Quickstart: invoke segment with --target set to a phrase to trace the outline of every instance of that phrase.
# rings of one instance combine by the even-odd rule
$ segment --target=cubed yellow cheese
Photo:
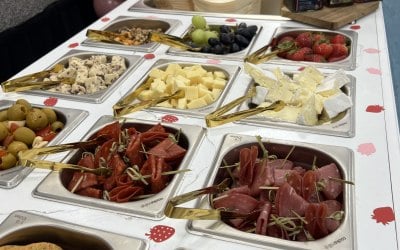
[[[185,98],[180,98],[179,100],[178,98],[177,106],[175,106],[179,109],[186,109],[187,107],[187,99]]]
[[[173,107],[168,99],[167,101],[165,101],[161,103],[160,103],[156,106],[168,108],[172,108]]]
[[[201,85],[196,86],[198,87],[198,95],[199,97],[203,97],[204,95],[211,94],[211,90],[210,92],[206,87],[205,89],[204,86],[204,85],[199,84]],[[202,88],[201,86],[202,86],[203,86]]]
[[[155,79],[159,79],[164,80],[166,79],[166,75],[165,72],[159,69],[153,69],[149,72],[149,76]]]
[[[149,90],[145,90],[141,91],[139,95],[138,94],[138,99],[146,101],[144,100],[150,100],[156,96],[153,90],[147,89]]]
[[[226,81],[226,80],[218,78],[216,78],[215,80],[214,78],[213,84],[213,88],[222,89],[225,87]]]
[[[218,99],[222,92],[222,89],[218,89],[216,88],[211,90],[213,91],[211,92],[213,97],[215,98],[213,99]]]
[[[177,75],[175,78],[175,80],[177,80],[181,81],[186,85],[190,85],[190,79],[187,78],[181,75]]]
[[[172,93],[176,92],[177,91],[185,89],[187,87],[185,83],[183,81],[176,79],[175,78],[175,82],[172,87]]]
[[[226,75],[221,71],[215,71],[213,72],[214,78],[217,78],[226,79]]]
[[[187,86],[184,88],[185,92],[185,97],[189,100],[193,100],[198,98],[199,97],[198,93],[198,89],[197,86]]]
[[[207,88],[211,89],[213,88],[214,78],[209,76],[206,76],[201,78],[201,82],[199,82],[207,87]]]
[[[206,105],[213,103],[215,100],[213,96],[209,93],[203,96],[202,95],[202,99],[208,104]]]
[[[165,93],[166,86],[165,82],[159,79],[153,79],[155,80],[151,83],[151,87],[150,88],[154,91],[159,94],[161,94]]]
[[[192,100],[187,104],[187,108],[192,109],[199,108],[207,105],[206,101],[202,98],[198,98],[193,100]]]
[[[166,74],[170,75],[174,75],[175,74],[177,70],[181,70],[182,69],[180,65],[176,63],[172,63],[170,64],[169,64],[166,70],[165,69]]]

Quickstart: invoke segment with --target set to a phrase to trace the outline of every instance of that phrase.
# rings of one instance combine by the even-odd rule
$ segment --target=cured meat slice
[[[98,184],[97,180],[97,176],[95,174],[91,173],[74,172],[73,176],[67,187],[69,191],[75,190],[73,191],[77,192],[80,191],[80,190],[85,188],[94,186]]]
[[[131,177],[127,174],[122,174],[120,175],[115,177],[115,181],[117,186],[133,185],[134,182]]]
[[[171,171],[171,167],[165,162],[163,158],[156,157],[156,165],[152,165],[151,184],[151,193],[157,193],[164,189],[167,185],[170,178],[170,176],[166,175],[162,175],[163,172]]]
[[[252,196],[257,196],[259,195],[261,191],[260,187],[265,186],[274,186],[273,169],[268,165],[266,160],[264,160],[259,163],[256,163],[254,169],[254,179],[252,183],[250,184],[251,186],[251,192]]]
[[[80,160],[78,161],[77,165],[93,169],[95,168],[94,158],[93,154],[84,154]]]
[[[176,160],[181,158],[185,155],[186,151],[186,150],[177,144],[172,140],[170,138],[166,138],[147,152],[148,154],[157,156],[161,158],[164,158],[166,162]]]
[[[309,203],[296,193],[295,189],[288,184],[289,183],[284,183],[278,190],[276,194],[275,202],[275,206],[277,210],[278,215],[280,216],[287,217],[291,217],[296,215],[291,211],[297,212],[296,213],[301,216],[304,216],[305,212],[306,209],[309,204]]]
[[[108,164],[109,168],[111,168],[113,171],[113,175],[117,176],[123,174],[125,170],[127,167],[125,163],[119,154],[115,153],[111,155],[111,157]]]
[[[141,134],[142,143],[143,142],[146,146],[150,146],[150,147],[154,146],[158,143],[169,137],[169,133],[165,132],[151,132],[147,131]]]
[[[342,210],[342,204],[339,202],[335,200],[327,200],[322,202],[323,203],[326,205],[327,205],[327,217],[332,216],[334,213]],[[329,218],[326,218],[326,221],[325,221],[327,228],[328,231],[331,232],[335,231],[340,225],[341,222],[342,221]]]
[[[118,142],[121,129],[121,126],[119,122],[117,121],[114,122],[105,126],[96,133],[96,137],[103,137],[107,139],[112,139]]]
[[[300,175],[298,171],[292,171],[287,177],[287,182],[290,186],[294,188],[297,194],[302,195],[302,181],[303,177]]]
[[[274,182],[274,186],[278,186],[277,187],[281,186],[285,183],[287,182],[287,176],[292,175],[290,174],[296,171],[289,169],[280,169],[276,168],[273,170]]]
[[[115,139],[110,139],[102,144],[96,151],[94,158],[94,163],[96,168],[100,166],[100,162],[101,158],[104,162],[107,162],[111,151],[111,149],[114,143],[116,142]]]
[[[101,199],[103,194],[102,190],[95,188],[91,187],[87,187],[87,188],[82,189],[75,193],[84,196],[86,196]]]
[[[271,214],[272,205],[270,202],[266,202],[262,207],[258,218],[256,222],[256,229],[255,233],[257,234],[266,235],[267,233],[267,227],[268,227],[270,212]]]
[[[129,160],[132,165],[136,165],[141,166],[143,163],[143,154],[140,152],[141,148],[141,138],[140,134],[136,133],[133,133],[135,134],[130,135],[129,140],[125,153]]]
[[[117,184],[116,180],[116,176],[114,175],[112,175],[108,177],[104,182],[103,186],[104,190],[109,191],[113,189]]]
[[[329,232],[326,223],[326,218],[328,215],[328,209],[326,204],[322,203],[311,203],[307,208],[305,211],[305,220],[308,222],[304,226],[307,231],[312,235],[314,239],[319,239],[329,234]]]
[[[317,177],[315,171],[312,170],[308,170],[304,175],[302,179],[302,195],[305,200],[309,202],[315,203],[319,202],[321,198],[319,197],[317,187]]]
[[[239,161],[240,159],[239,166],[240,170],[239,171],[239,183],[242,185],[249,185],[253,182],[254,174],[254,170],[256,163],[256,162],[258,155],[258,148],[257,146],[253,146],[249,149],[250,148],[244,148],[240,150]]]
[[[318,181],[323,183],[324,187],[322,190],[323,193],[327,199],[334,200],[343,192],[343,183],[339,181],[342,178],[338,168],[337,167],[335,163],[331,163],[331,164],[326,165],[316,170],[315,170],[317,174],[317,179]],[[329,178],[334,178],[338,180],[333,180]]]
[[[228,194],[231,193],[239,193],[243,194],[250,195],[250,188],[246,185],[242,185],[244,186],[240,186],[233,188],[232,188],[225,192]]]
[[[144,191],[142,187],[133,186],[128,184],[123,186],[118,186],[112,189],[109,193],[109,197],[111,201],[119,202],[119,203],[123,202],[127,202],[130,201],[136,196],[143,195]]]
[[[293,169],[294,164],[293,163],[292,161],[283,159],[277,159],[268,162],[270,166],[274,169]]]

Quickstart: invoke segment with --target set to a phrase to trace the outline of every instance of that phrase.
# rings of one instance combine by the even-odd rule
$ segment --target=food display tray
[[[302,64],[311,65],[317,68],[339,69],[350,70],[354,70],[357,66],[356,62],[357,52],[357,40],[358,36],[357,32],[349,30],[334,31],[321,29],[309,28],[282,27],[278,27],[275,32],[270,42],[274,39],[277,39],[278,42],[280,37],[281,38],[286,35],[296,35],[302,32],[312,32],[316,33],[320,32],[328,35],[332,35],[341,34],[350,40],[351,44],[349,48],[350,53],[348,57],[340,61],[334,62],[319,63],[317,62],[295,61],[282,58],[276,57],[264,63],[265,64],[279,64],[287,66],[298,66]],[[259,49],[258,47],[254,49]]]
[[[234,53],[222,54],[205,53],[199,52],[195,52],[187,51],[171,47],[167,50],[167,54],[175,56],[184,56],[194,58],[204,58],[211,59],[209,58],[217,59],[232,60],[243,61],[247,55],[248,55],[259,35],[262,29],[262,25],[256,25],[258,29],[257,28],[257,32],[252,39],[249,44],[246,48],[240,51]],[[183,38],[189,36],[189,33],[192,27],[191,24],[182,35]],[[224,23],[210,23],[208,24],[211,28],[211,26],[221,25],[236,26],[236,23],[235,25],[231,25]]]
[[[120,16],[113,20],[107,25],[100,29],[103,30],[113,32],[117,32],[120,28],[127,27],[139,27],[143,29],[154,29],[161,28],[164,33],[168,34],[174,30],[181,22],[175,19],[166,19],[144,18],[132,17],[124,16]],[[116,44],[96,41],[89,39],[83,41],[82,45],[96,47],[125,50],[131,51],[152,52],[156,50],[159,44],[154,42],[150,42],[145,44],[135,46],[131,46],[120,44]]]
[[[33,243],[44,242],[53,243],[66,250],[78,250],[91,249],[106,250],[117,249],[122,250],[126,249],[133,250],[144,250],[149,248],[144,240],[121,235],[92,228],[82,226],[38,215],[24,211],[14,211],[4,220],[0,226],[0,246],[9,245],[25,245]]]
[[[335,231],[324,237],[317,240],[304,242],[285,240],[273,237],[244,232],[234,228],[219,220],[197,220],[189,221],[187,226],[188,230],[192,233],[248,245],[256,245],[258,246],[285,249],[356,249],[357,242],[356,235],[355,207],[354,186],[345,184],[343,192],[343,203],[344,217],[340,226]],[[354,156],[351,150],[343,147],[279,140],[262,138],[262,141],[267,150],[269,155],[275,154],[281,158],[287,156],[289,151],[295,146],[288,159],[300,163],[312,162],[315,156],[320,166],[334,162],[340,171],[343,179],[354,182]],[[233,164],[233,162],[237,162],[239,150],[242,148],[259,145],[256,138],[252,136],[233,134],[226,134],[220,148],[214,160],[213,166],[221,166],[223,159],[228,164]],[[221,181],[220,178],[219,168],[215,167],[210,170],[207,180],[208,180],[207,186],[215,185]],[[196,208],[212,209],[209,198],[206,197],[197,201]]]
[[[255,125],[265,127],[277,127],[306,132],[311,133],[330,135],[344,137],[355,137],[355,119],[356,85],[356,78],[350,75],[346,75],[349,77],[350,81],[349,83],[342,87],[342,91],[350,97],[352,101],[352,107],[348,109],[343,117],[339,120],[332,123],[325,124],[312,126],[301,125],[299,124],[281,121],[279,120],[255,115],[238,121],[236,123]],[[237,111],[245,110],[249,109],[250,100],[241,104]],[[255,83],[253,82],[249,84],[249,88]]]
[[[72,193],[65,188],[62,182],[62,172],[52,172],[33,190],[33,196],[36,197],[88,207],[131,215],[132,214],[154,220],[160,220],[164,218],[163,210],[168,200],[174,193],[178,187],[182,178],[183,174],[176,174],[166,187],[160,192],[149,198],[131,202],[119,203],[88,197],[82,196]],[[180,164],[179,169],[190,169],[190,163],[192,156],[197,149],[204,135],[204,128],[197,126],[178,124],[161,124],[166,128],[175,131],[181,131],[180,138],[184,139],[188,149],[185,156]],[[148,121],[133,119],[125,119],[123,123],[133,123],[135,128],[150,128],[159,123],[152,121]],[[111,116],[104,116],[99,119],[89,131],[95,131],[107,124],[116,120]],[[66,156],[63,162],[68,162],[79,154],[72,152]],[[89,138],[91,134],[90,132],[82,138],[84,140]]]
[[[231,86],[235,80],[240,70],[239,66],[219,64],[218,65],[210,64],[199,63],[186,61],[182,61],[169,59],[160,59],[154,63],[152,67],[148,70],[144,76],[140,81],[140,83],[135,85],[127,94],[131,93],[133,91],[141,85],[145,83],[149,76],[148,76],[151,69],[157,68],[158,69],[164,70],[172,63],[176,63],[183,67],[197,65],[201,65],[205,70],[210,71],[216,71],[216,70],[224,72],[226,76],[228,76],[226,85],[224,89],[217,100],[210,104],[206,106],[194,109],[183,109],[160,107],[153,107],[148,109],[152,110],[165,113],[174,113],[178,114],[185,115],[192,117],[202,118],[211,112],[217,109],[222,103],[225,97]]]
[[[58,134],[48,145],[53,145],[57,144],[66,138],[70,133],[74,129],[88,116],[88,112],[82,110],[66,108],[58,107],[53,107],[58,117],[65,125],[64,127]],[[12,188],[18,185],[33,169],[20,166],[17,166],[10,169],[0,171],[0,188]],[[6,100],[0,100],[0,110],[10,107],[15,102]],[[32,104],[33,107],[44,107],[46,106]]]
[[[116,55],[124,57],[127,68],[125,72],[113,83],[106,89],[98,91],[94,93],[90,94],[78,95],[66,94],[57,92],[53,92],[44,90],[38,90],[26,91],[26,93],[35,95],[46,96],[51,96],[76,101],[94,103],[102,103],[124,80],[139,64],[143,59],[142,57],[135,55],[114,54],[110,53],[93,52],[89,51],[79,50],[71,50],[58,59],[51,65],[49,65],[48,69],[57,64],[67,64],[70,57],[77,57],[81,59],[86,59],[93,55],[101,55],[112,56]]]

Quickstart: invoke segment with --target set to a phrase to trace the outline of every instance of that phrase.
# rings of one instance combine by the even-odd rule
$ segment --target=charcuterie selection
[[[15,103],[8,108],[0,111],[0,171],[14,167],[18,160],[18,152],[31,148],[45,147],[64,127],[66,121],[62,121],[60,116],[54,109],[47,107],[41,108],[32,106],[26,99],[18,99]]]
[[[168,185],[174,174],[178,173],[179,166],[186,153],[187,149],[180,142],[184,136],[177,131],[175,135],[160,124],[155,125],[144,131],[137,130],[133,124],[121,124],[117,121],[103,127],[94,134],[90,139],[101,137],[104,141],[93,148],[83,150],[79,152],[80,158],[77,164],[84,167],[94,169],[102,167],[110,169],[111,174],[107,175],[98,175],[91,173],[72,170],[73,174],[69,173],[70,179],[63,183],[68,190],[78,195],[87,196],[117,202],[127,202],[150,197],[155,194],[161,191]],[[64,170],[60,175],[67,174],[68,170]]]
[[[259,146],[253,145],[237,150],[239,162],[228,162],[224,160],[219,170],[216,181],[225,178],[231,179],[231,187],[225,192],[213,197],[211,202],[213,207],[220,210],[236,212],[240,214],[252,214],[258,216],[248,216],[244,219],[238,218],[223,221],[231,226],[245,232],[252,233],[296,241],[308,241],[322,238],[333,232],[339,227],[345,216],[345,206],[343,197],[344,183],[350,183],[342,179],[340,167],[333,162],[319,166],[315,165],[317,161],[314,157],[314,162],[300,162],[290,158],[295,146],[284,159],[270,154],[262,142]]]

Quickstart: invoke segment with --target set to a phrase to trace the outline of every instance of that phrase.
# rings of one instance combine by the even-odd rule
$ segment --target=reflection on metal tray
[[[84,118],[88,116],[88,112],[80,110],[74,109],[57,107],[53,107],[57,115],[58,119],[64,123],[65,127],[58,134],[48,145],[53,145],[57,144],[67,137],[75,127],[79,125]],[[12,188],[18,185],[34,168],[28,168],[17,166],[10,169],[0,171],[0,188]],[[3,110],[13,105],[15,101],[0,100],[0,110]],[[39,105],[34,105],[33,103],[32,107],[39,107],[41,108],[45,106]]]
[[[113,93],[113,92],[123,81],[138,65],[143,59],[140,56],[132,55],[115,54],[107,53],[96,52],[77,50],[72,50],[67,53],[58,59],[51,65],[47,68],[51,68],[53,65],[58,64],[68,65],[68,59],[72,57],[77,57],[81,59],[86,59],[94,55],[106,55],[108,59],[112,56],[120,56],[124,58],[126,66],[125,72],[109,86],[106,89],[95,92],[91,94],[84,94],[80,95],[70,94],[66,94],[58,92],[54,92],[43,90],[26,91],[26,93],[37,95],[46,96],[50,95],[55,97],[77,101],[95,103],[102,103],[107,97]]]
[[[113,20],[107,25],[100,29],[103,30],[113,32],[118,32],[119,29],[128,27],[129,28],[135,27],[139,27],[143,29],[156,29],[160,28],[164,34],[169,34],[174,30],[177,25],[181,23],[179,20],[171,19],[140,18],[124,16],[120,16]],[[148,52],[152,52],[160,45],[157,43],[151,42],[136,46],[132,46],[102,42],[95,41],[90,39],[87,39],[81,44],[89,46],[108,48],[125,50],[136,51]]]
[[[339,228],[323,238],[313,241],[302,242],[285,240],[273,237],[244,232],[234,228],[221,221],[209,220],[194,220],[188,222],[188,228],[191,233],[232,241],[248,245],[253,244],[258,246],[285,249],[356,249],[355,208],[354,186],[345,184],[342,196],[343,202],[344,217]],[[341,147],[279,140],[267,139],[262,138],[262,141],[267,150],[269,155],[276,155],[280,158],[285,158],[294,145],[296,147],[287,159],[299,164],[303,167],[310,167],[315,156],[317,166],[322,166],[334,162],[341,172],[342,179],[354,182],[354,161],[353,152],[349,149]],[[259,145],[255,137],[244,135],[229,134],[225,136],[220,149],[215,158],[212,169],[209,173],[207,187],[218,183],[227,170],[216,167],[224,165],[223,160],[229,165],[238,162],[240,149]],[[196,207],[198,208],[211,209],[210,201],[207,197],[198,201]]]
[[[302,32],[306,32],[323,33],[329,36],[332,36],[338,34],[344,35],[350,42],[350,46],[349,49],[350,53],[348,57],[342,60],[335,62],[330,62],[322,63],[303,61],[305,62],[294,61],[282,58],[276,57],[264,63],[266,64],[270,64],[272,63],[277,64],[299,66],[302,62],[306,65],[312,65],[318,68],[340,69],[349,70],[353,70],[356,68],[357,44],[358,33],[354,31],[348,30],[334,31],[322,29],[306,28],[279,27],[278,27],[275,32],[271,39],[277,38],[277,42],[281,38],[287,35],[296,35]]]
[[[293,130],[303,131],[305,132],[330,135],[344,137],[353,137],[355,134],[355,107],[356,97],[355,99],[356,92],[355,88],[356,84],[356,78],[350,75],[346,75],[349,77],[350,81],[349,83],[342,87],[342,91],[350,97],[352,101],[352,107],[347,110],[344,115],[341,119],[332,123],[324,124],[320,125],[310,126],[303,125],[276,120],[272,118],[261,117],[260,115],[256,116],[249,117],[236,122],[238,123],[262,126],[271,127],[281,127]],[[243,110],[248,110],[251,104],[249,100],[247,103],[243,103],[238,109],[238,111]],[[254,83],[253,81],[249,86],[249,89]]]
[[[256,24],[257,28],[257,32],[252,39],[249,44],[246,48],[240,51],[234,53],[220,54],[208,53],[196,52],[186,51],[178,49],[172,47],[168,49],[167,54],[178,56],[197,57],[210,59],[211,58],[229,60],[236,60],[240,61],[244,60],[249,53],[262,29],[262,26]],[[236,29],[236,25],[231,25],[224,23],[210,23],[209,26],[211,30],[214,30],[221,25],[227,25],[232,27],[232,29]],[[186,41],[190,41],[189,36],[190,38],[190,32],[192,29],[191,24],[183,34],[182,38]]]
[[[55,244],[65,250],[85,250],[89,249],[106,250],[116,249],[121,250],[127,249],[132,250],[143,250],[148,249],[148,245],[143,240],[100,230],[81,226],[23,211],[15,211],[6,218],[0,226],[0,246],[9,245],[26,245],[41,242],[46,242]]]
[[[98,209],[127,214],[134,214],[138,216],[158,220],[163,218],[163,210],[168,200],[174,193],[181,181],[183,174],[179,174],[175,175],[168,185],[160,192],[149,198],[131,202],[120,203],[94,198],[78,195],[70,192],[63,184],[68,176],[68,172],[51,172],[36,188],[33,192],[34,197],[47,199],[84,206]],[[171,134],[181,130],[180,140],[182,143],[182,147],[187,148],[187,152],[180,165],[178,170],[186,169],[190,169],[190,162],[193,154],[197,148],[203,137],[204,129],[198,126],[171,124],[162,124]],[[125,125],[133,125],[139,131],[146,131],[158,123],[156,122],[133,119],[127,119],[123,121]],[[109,116],[102,116],[82,139],[87,141],[90,135],[105,125],[115,121],[113,117]],[[78,156],[81,157],[79,152],[71,152],[62,162],[74,162]]]
[[[220,64],[216,65],[212,64],[206,64],[193,62],[183,61],[179,61],[167,59],[161,59],[156,61],[153,65],[145,75],[140,81],[140,84],[136,84],[134,88],[127,93],[130,93],[143,84],[147,81],[150,70],[156,68],[161,70],[165,70],[170,63],[176,63],[183,67],[197,65],[201,65],[205,70],[210,71],[222,71],[227,77],[227,82],[222,92],[218,98],[212,103],[206,106],[194,109],[180,109],[174,108],[154,107],[149,109],[154,110],[161,112],[182,114],[183,115],[187,115],[193,117],[197,117],[201,118],[218,108],[221,104],[229,89],[236,77],[240,69],[238,66]]]

